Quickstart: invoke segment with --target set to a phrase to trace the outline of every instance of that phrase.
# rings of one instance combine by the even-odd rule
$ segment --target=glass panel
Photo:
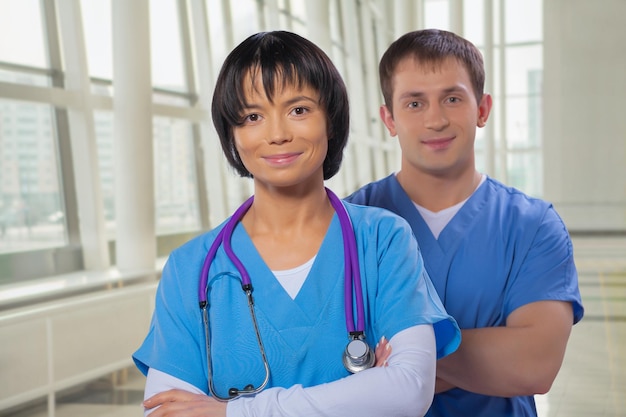
[[[151,0],[150,4],[151,22],[150,20],[151,36],[152,84],[156,86],[176,91],[187,91],[183,70],[184,66],[181,46],[182,44],[181,31],[179,21],[179,15],[176,0]]]
[[[515,0],[506,0],[505,9],[505,23],[506,43],[529,42],[541,41],[543,37],[542,32],[542,0],[527,0],[523,1]]]
[[[291,22],[291,27],[293,31],[302,35],[306,36],[307,32],[306,21],[307,21],[306,6],[303,0],[290,0]]]
[[[179,95],[175,95],[170,93],[154,92],[152,96],[153,98],[153,102],[162,104],[167,105],[182,107],[190,107],[192,99],[191,95],[187,95],[183,94]]]
[[[214,74],[218,73],[226,56],[230,50],[230,45],[227,45],[227,31],[230,30],[230,26],[226,24],[224,17],[223,5],[221,0],[205,0],[207,13],[206,20],[207,18],[210,41],[210,51],[214,68]]]
[[[192,128],[189,122],[182,120],[156,117],[154,121],[155,188],[156,210],[156,227],[158,235],[184,231],[198,230],[200,226],[197,187]]]
[[[156,227],[158,235],[198,230],[200,226],[193,141],[191,124],[183,120],[156,117],[154,121],[155,194],[156,204]],[[98,148],[98,156],[107,236],[110,240],[115,238],[115,194],[114,137],[113,115],[109,112],[95,112],[94,117]]]
[[[0,20],[0,61],[42,68],[48,67],[45,51],[42,18],[42,13],[39,0],[3,0],[1,5]]]
[[[483,46],[485,42],[484,35],[484,0],[463,0],[463,13],[464,37],[466,38],[478,46]]]
[[[24,102],[0,100],[0,253],[22,251],[61,246],[67,243],[64,207],[62,201],[58,159],[54,130],[52,119],[53,109],[48,105]]]
[[[114,161],[114,118],[111,112],[96,111],[94,114],[94,121],[98,155],[98,164],[102,195],[107,239],[111,240],[115,239],[115,190]]]
[[[435,28],[445,30],[450,30],[449,15],[449,4],[448,0],[424,0],[424,24],[425,28]]]
[[[476,149],[475,152],[475,162],[476,170],[477,170],[482,173],[486,173],[487,170],[486,157],[485,153],[483,149]]]
[[[537,197],[541,197],[542,193],[542,159],[540,151],[535,152],[513,153],[509,153],[507,161],[508,171],[508,184],[525,192],[530,195]]]
[[[291,30],[290,21],[287,15],[288,14],[289,0],[278,0],[276,6],[279,11],[278,16],[278,28],[275,29],[280,29]]]
[[[32,85],[42,87],[47,87],[51,84],[49,76],[45,75],[41,75],[30,73],[26,73],[18,71],[14,71],[4,70],[0,69],[0,81],[18,84]]]
[[[531,100],[527,97],[521,97],[517,98],[511,98],[507,99],[506,108],[507,115],[506,122],[507,124],[506,129],[507,145],[508,149],[516,149],[535,148],[539,146],[541,142],[541,110],[538,99]]]
[[[347,73],[345,67],[346,54],[344,52],[345,48],[343,40],[341,16],[339,0],[330,0],[330,31],[332,46],[329,54],[340,74],[345,78]]]
[[[89,72],[91,77],[107,79],[111,81],[113,77],[112,48],[112,33],[111,0],[82,0],[81,4],[83,24]]]
[[[249,36],[259,31],[259,13],[262,13],[259,9],[259,2],[255,0],[239,0],[231,3],[232,25],[235,45],[232,45],[232,47],[239,43]]]
[[[542,52],[542,48],[541,44],[527,46],[511,47],[506,47],[506,89],[507,95],[518,95],[541,94]]]

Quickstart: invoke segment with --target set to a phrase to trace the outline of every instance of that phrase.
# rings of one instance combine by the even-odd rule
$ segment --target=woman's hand
[[[176,416],[185,417],[226,417],[226,403],[220,402],[209,396],[202,394],[196,394],[181,390],[173,389],[175,390],[164,391],[149,398],[142,403],[147,410],[154,410],[150,413],[150,417]]]
[[[376,346],[375,353],[376,362],[375,363],[375,367],[384,367],[388,365],[387,360],[391,353],[391,346],[388,341],[383,335],[379,342]]]

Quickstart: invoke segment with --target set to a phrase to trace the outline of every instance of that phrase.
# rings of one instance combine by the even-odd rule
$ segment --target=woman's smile
[[[284,166],[289,165],[296,161],[302,153],[300,152],[294,152],[292,153],[284,153],[266,156],[262,157],[271,165],[278,166]]]

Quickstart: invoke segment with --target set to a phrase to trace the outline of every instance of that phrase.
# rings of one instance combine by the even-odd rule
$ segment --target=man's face
[[[467,170],[474,171],[474,144],[476,128],[485,126],[491,107],[491,97],[485,93],[478,104],[467,69],[454,58],[448,58],[440,63],[423,65],[411,58],[406,58],[397,65],[392,81],[393,91],[392,102],[393,114],[386,106],[382,106],[380,111],[382,119],[392,136],[397,136],[402,150],[402,170],[415,170],[435,176],[443,176],[456,175]]]

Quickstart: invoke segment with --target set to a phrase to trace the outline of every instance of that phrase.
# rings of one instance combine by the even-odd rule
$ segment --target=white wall
[[[623,20],[626,15],[626,0],[549,0],[544,2],[544,99],[543,122],[545,198],[552,201],[571,231],[626,231],[626,25]]]

